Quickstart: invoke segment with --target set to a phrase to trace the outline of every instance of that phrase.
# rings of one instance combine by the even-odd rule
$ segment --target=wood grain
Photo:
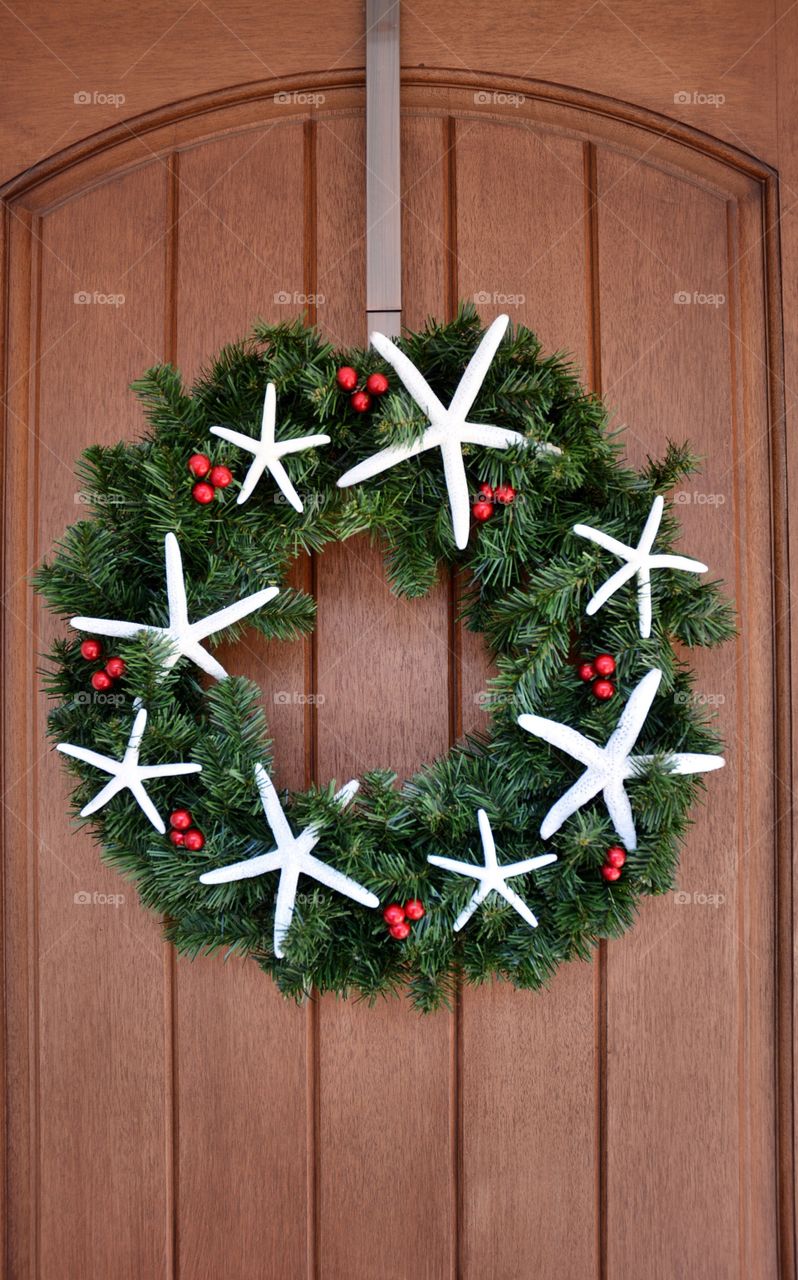
[[[312,1080],[308,1083],[311,1020],[308,1012],[285,1001],[254,964],[216,958],[177,963],[175,1023],[178,1155],[177,1234],[180,1273],[187,1276],[220,1275],[242,1278],[251,1275],[255,1257],[264,1273],[296,1278],[308,1274],[308,1216],[313,1210],[306,1137],[313,1104]],[[176,358],[181,369],[193,373],[225,343],[248,332],[256,316],[272,322],[303,311],[305,284],[305,177],[303,124],[278,122],[265,130],[217,142],[179,155],[175,260]],[[279,783],[300,788],[306,784],[305,644],[269,643],[252,630],[224,655],[227,670],[256,680],[264,691],[263,706],[274,742]],[[298,565],[293,578],[303,581],[307,566]]]
[[[775,1069],[771,1018],[773,934],[772,904],[752,881],[773,876],[773,846],[766,815],[773,805],[768,663],[762,661],[761,610],[770,562],[768,527],[768,441],[761,429],[765,390],[762,365],[740,357],[738,338],[742,313],[750,353],[763,350],[762,280],[750,298],[741,297],[738,271],[755,272],[755,263],[741,262],[733,214],[724,203],[648,168],[599,155],[599,242],[604,390],[625,423],[628,455],[637,464],[663,448],[667,439],[689,439],[705,459],[701,475],[678,491],[684,546],[698,552],[733,588],[742,618],[741,639],[718,654],[691,654],[699,695],[719,707],[719,726],[728,743],[728,764],[698,815],[680,868],[679,893],[646,903],[635,932],[610,947],[608,973],[608,1096],[609,1204],[625,1203],[626,1212],[609,1215],[608,1265],[621,1273],[648,1267],[651,1275],[773,1275],[776,1262],[773,1205],[761,1203],[758,1190],[759,1144],[771,1130],[768,1078]]]
[[[284,1005],[254,967],[174,964],[132,899],[75,920],[74,884],[105,892],[121,882],[100,868],[94,847],[67,832],[64,775],[45,761],[34,670],[48,631],[36,631],[24,579],[30,564],[75,515],[70,465],[84,441],[134,433],[137,410],[119,391],[137,371],[166,353],[191,370],[259,313],[273,319],[292,310],[274,295],[324,293],[318,320],[335,341],[364,340],[363,157],[359,91],[345,74],[316,111],[259,90],[165,114],[137,135],[124,128],[59,169],[26,178],[4,228],[9,238],[4,651],[6,679],[28,699],[21,724],[18,695],[4,703],[5,889],[9,1274],[22,1275],[430,1276],[764,1276],[793,1274],[790,1146],[789,879],[774,854],[775,777],[786,765],[775,753],[772,631],[783,655],[789,586],[780,542],[785,524],[774,243],[772,174],[726,145],[741,138],[739,108],[713,115],[714,140],[557,86],[541,86],[520,102],[475,102],[475,77],[462,70],[439,77],[422,70],[405,90],[403,239],[405,323],[451,310],[458,296],[487,292],[486,320],[524,293],[510,313],[538,330],[547,348],[567,347],[632,426],[630,452],[637,462],[667,435],[691,437],[707,461],[693,494],[722,494],[724,502],[683,501],[684,543],[725,575],[736,591],[742,632],[733,652],[695,657],[701,691],[720,692],[731,767],[716,777],[682,865],[685,893],[723,892],[723,904],[648,902],[636,932],[608,949],[606,966],[564,968],[547,994],[529,997],[499,986],[464,994],[454,1013],[420,1022],[398,1003],[374,1011],[325,999],[303,1011]],[[454,629],[448,582],[428,600],[400,605],[387,593],[379,550],[356,541],[297,571],[319,594],[319,629],[313,646],[240,645],[231,661],[263,684],[283,783],[348,776],[385,763],[405,773],[445,748],[453,731],[478,723],[488,665],[479,645]],[[690,67],[738,50],[757,22],[740,3]],[[769,86],[745,118],[746,137],[774,136]],[[72,292],[117,287],[127,298],[115,311],[72,304]],[[641,69],[625,48],[628,98],[653,105]],[[725,293],[723,306],[673,304],[680,289]],[[41,121],[61,118],[45,104],[14,149],[39,146]],[[741,85],[774,46],[769,35],[728,83]],[[615,49],[617,31],[594,18],[584,27]],[[595,181],[601,201],[591,218],[586,182]],[[593,89],[604,83],[590,66],[576,78]],[[461,38],[473,42],[476,21],[466,13]],[[324,694],[315,719],[301,697]],[[343,30],[338,11],[330,23],[330,48]],[[194,82],[178,68],[170,90]],[[784,937],[777,959],[776,907]]]

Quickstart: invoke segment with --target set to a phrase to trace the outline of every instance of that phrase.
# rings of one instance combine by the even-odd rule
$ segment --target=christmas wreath
[[[188,392],[173,367],[157,366],[134,385],[150,424],[140,441],[87,449],[79,465],[90,516],[70,527],[34,584],[73,629],[54,644],[46,681],[55,700],[49,728],[76,777],[74,808],[95,825],[105,860],[135,881],[142,900],[165,917],[167,938],[188,955],[218,949],[250,956],[296,999],[313,989],[376,996],[405,986],[423,1011],[445,1002],[455,982],[499,975],[520,987],[538,988],[564,960],[588,956],[599,939],[618,935],[632,923],[639,897],[669,890],[702,773],[723,764],[717,739],[691,695],[692,674],[672,645],[718,645],[733,633],[731,608],[699,562],[671,552],[677,525],[662,496],[696,465],[686,448],[673,446],[639,473],[624,466],[601,400],[585,391],[563,358],[543,355],[534,333],[501,317],[484,332],[473,309],[463,306],[455,320],[394,341],[374,334],[369,350],[337,352],[305,324],[256,325],[251,338],[224,349]],[[401,786],[388,770],[282,797],[276,789],[260,688],[226,673],[208,646],[252,626],[268,637],[292,639],[313,629],[314,600],[284,583],[293,557],[363,532],[383,542],[391,589],[410,598],[429,592],[443,563],[461,570],[463,619],[489,644],[499,668],[490,693],[491,734],[469,738]]]

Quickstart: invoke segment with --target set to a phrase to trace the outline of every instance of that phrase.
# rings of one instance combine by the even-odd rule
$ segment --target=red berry
[[[209,458],[205,455],[199,453],[195,453],[190,457],[187,465],[191,474],[200,479],[206,476],[211,468],[211,463]]]
[[[193,486],[192,493],[195,500],[199,503],[205,505],[213,501],[215,494],[215,488],[210,484],[201,481]]]
[[[609,677],[616,671],[616,664],[614,658],[609,654],[600,654],[594,660],[594,666],[597,674],[603,677]]]
[[[599,679],[593,684],[592,691],[596,698],[600,700],[607,700],[613,696],[615,692],[615,688],[613,684],[607,680]]]
[[[180,847],[184,845],[184,833],[179,830],[173,830],[169,832],[169,838],[173,845]]]
[[[609,848],[605,856],[605,863],[611,867],[619,869],[623,867],[627,857],[625,849],[618,844]]]
[[[107,661],[105,669],[108,675],[114,679],[119,678],[125,674],[126,670],[126,664],[119,656],[113,656]]]
[[[226,466],[220,465],[216,465],[210,470],[209,480],[212,485],[221,488],[227,487],[233,481],[233,474]]]
[[[359,413],[365,413],[371,408],[372,402],[372,398],[367,392],[361,391],[356,391],[350,398],[350,403],[353,409]]]
[[[366,382],[366,389],[373,395],[379,396],[385,394],[389,388],[389,383],[387,377],[381,373],[378,372],[370,374]]]
[[[602,875],[606,882],[615,882],[620,878],[621,874],[620,868],[610,865],[605,864],[601,870]]]
[[[112,678],[104,671],[96,671],[91,678],[91,683],[94,689],[98,691],[106,691],[112,687]]]
[[[101,657],[102,649],[100,642],[95,639],[87,639],[80,645],[80,650],[82,657],[88,661],[95,661]]]
[[[406,923],[397,923],[389,927],[389,932],[391,936],[397,939],[402,940],[408,937],[411,931],[410,925]]]
[[[494,492],[493,487],[486,483],[482,483],[479,487],[479,493],[481,497],[489,501],[492,501],[494,497]]]
[[[191,851],[198,851],[203,848],[205,841],[204,837],[200,831],[192,827],[184,833],[184,846]]]
[[[337,383],[342,390],[349,392],[353,391],[357,385],[358,379],[358,375],[356,370],[349,366],[344,366],[338,369],[336,376]]]
[[[183,808],[175,810],[171,815],[170,820],[170,825],[179,831],[187,831],[192,825],[193,820],[189,811]]]
[[[404,906],[404,914],[411,920],[416,921],[421,919],[425,914],[425,909],[421,901],[417,899],[409,899]]]
[[[493,505],[491,502],[482,500],[473,504],[472,509],[472,513],[475,519],[480,522],[484,522],[490,518],[493,512]]]
[[[383,912],[383,917],[387,924],[391,926],[404,923],[405,919],[405,911],[400,904],[394,903],[387,906]]]
[[[516,491],[510,484],[502,484],[497,487],[495,491],[495,497],[497,501],[505,505],[512,503],[516,496]]]
[[[594,667],[591,663],[585,662],[579,666],[578,671],[579,678],[583,681],[587,683],[593,680],[596,674]]]

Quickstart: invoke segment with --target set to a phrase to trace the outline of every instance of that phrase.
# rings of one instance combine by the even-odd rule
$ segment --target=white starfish
[[[590,526],[578,524],[572,530],[579,536],[589,539],[626,561],[603,585],[593,596],[586,609],[588,615],[594,615],[623,584],[636,575],[638,579],[639,624],[641,637],[650,638],[652,625],[651,570],[655,568],[670,568],[699,573],[707,572],[707,566],[696,560],[679,555],[669,554],[650,554],[659,528],[664,508],[664,498],[656,496],[637,547],[629,547],[607,534]]]
[[[561,749],[586,766],[583,774],[550,809],[541,824],[540,835],[545,840],[555,833],[570,816],[601,792],[616,832],[628,850],[634,850],[638,842],[630,803],[624,788],[625,780],[638,776],[655,756],[630,754],[640,733],[660,684],[662,672],[653,668],[641,680],[630,695],[616,727],[605,747],[599,746],[571,727],[533,714],[521,714],[517,723],[527,731]],[[663,762],[670,773],[688,774],[718,770],[726,763],[722,756],[692,753],[672,753]]]
[[[255,593],[194,623],[188,621],[187,603],[181,555],[176,536],[170,532],[165,537],[165,560],[169,624],[165,627],[126,621],[80,616],[71,619],[70,624],[75,629],[112,637],[128,638],[145,631],[161,634],[171,642],[172,650],[162,665],[168,670],[182,657],[187,657],[208,674],[218,679],[226,678],[227,673],[218,661],[201,645],[200,641],[240,620],[273,599],[280,592],[278,587],[270,587]]]
[[[265,470],[269,471],[289,503],[299,512],[303,512],[303,504],[280,459],[284,455],[330,443],[330,438],[326,433],[288,439],[281,442],[275,441],[276,400],[275,385],[269,381],[266,388],[263,408],[260,439],[220,426],[211,426],[211,433],[253,454],[254,458],[249,468],[237,500],[238,505],[244,504],[251,495]]]
[[[470,901],[456,918],[453,928],[458,933],[492,891],[502,896],[532,928],[537,928],[538,920],[526,904],[506,883],[507,879],[524,874],[557,861],[557,855],[553,853],[542,854],[519,862],[503,866],[498,865],[494,838],[486,811],[479,808],[477,815],[484,854],[483,866],[435,855],[428,855],[428,862],[458,874],[474,878],[480,882]]]
[[[304,874],[365,906],[374,907],[379,906],[379,898],[351,878],[311,855],[321,836],[321,830],[312,824],[295,837],[284,813],[272,781],[263,766],[259,764],[254,769],[264,813],[277,845],[271,852],[206,872],[199,877],[203,884],[217,884],[255,877],[278,869],[281,873],[276,897],[274,928],[274,952],[278,959],[284,957],[283,940],[292,920],[299,876]],[[343,807],[349,803],[360,785],[353,779],[336,794],[335,799]]]
[[[142,783],[148,779],[201,772],[202,766],[198,764],[183,763],[143,766],[139,764],[140,746],[147,720],[147,710],[141,707],[136,714],[123,758],[119,760],[73,744],[59,743],[55,749],[112,775],[111,779],[81,811],[81,816],[86,817],[100,809],[115,795],[122,790],[129,789],[137,802],[152,824],[161,834],[165,834],[165,826]]]
[[[526,444],[526,438],[516,431],[491,425],[467,422],[467,415],[474,403],[509,322],[509,316],[501,315],[490,326],[483,336],[462,377],[448,408],[444,406],[406,355],[386,335],[376,332],[371,335],[371,343],[396,372],[410,394],[430,421],[430,425],[416,443],[388,447],[353,467],[337,480],[338,487],[346,487],[367,480],[404,461],[432,448],[441,448],[455,541],[458,548],[464,549],[468,542],[470,519],[469,491],[462,452],[462,444],[477,444],[486,447],[503,449],[513,444]],[[554,453],[562,452],[555,446],[539,443],[538,448]]]

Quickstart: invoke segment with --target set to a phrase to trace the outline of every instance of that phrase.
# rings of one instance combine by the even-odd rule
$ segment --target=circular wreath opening
[[[718,737],[691,695],[693,677],[679,646],[720,644],[734,634],[731,606],[695,562],[671,552],[679,527],[663,495],[697,466],[687,447],[674,444],[639,472],[625,465],[601,400],[585,391],[565,358],[545,355],[530,329],[495,324],[484,334],[474,308],[462,306],[455,320],[361,350],[337,351],[305,324],[256,325],[250,338],[225,348],[188,391],[174,368],[158,365],[134,385],[150,425],[140,440],[86,449],[78,467],[90,514],[70,528],[34,581],[51,608],[74,626],[51,650],[46,686],[55,703],[48,723],[75,776],[74,809],[92,823],[105,860],[135,882],[143,903],[165,916],[166,937],[189,956],[213,950],[250,956],[295,999],[317,990],[374,997],[403,988],[424,1012],[447,1002],[458,979],[478,984],[494,974],[527,989],[546,983],[558,966],[631,926],[640,897],[669,890],[703,772],[720,763]],[[287,795],[274,790],[272,751],[258,685],[215,669],[210,649],[252,625],[268,638],[294,639],[313,630],[315,601],[284,581],[295,556],[364,532],[383,543],[390,589],[409,598],[427,594],[444,564],[463,571],[463,622],[484,636],[498,667],[489,695],[490,730],[467,738],[400,786],[389,769]],[[182,650],[168,629],[181,609],[179,582],[184,583],[186,626],[216,617],[213,631],[185,633]],[[269,421],[287,450],[253,477],[258,438],[268,439]],[[110,619],[143,625],[134,635],[90,626]],[[212,684],[197,669],[194,642],[208,655]],[[256,604],[235,622],[231,607],[250,596]],[[139,785],[164,830],[159,830],[131,781]]]

